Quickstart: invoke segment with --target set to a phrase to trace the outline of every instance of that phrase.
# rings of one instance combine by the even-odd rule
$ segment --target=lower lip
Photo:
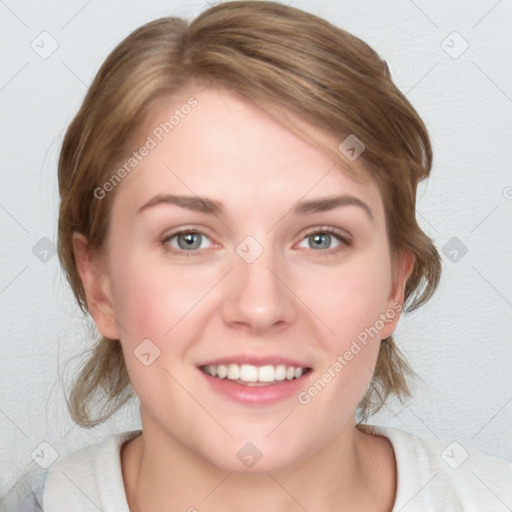
[[[197,369],[203,376],[214,391],[235,402],[244,404],[261,405],[271,405],[290,398],[292,396],[296,396],[305,386],[306,381],[312,372],[310,370],[299,378],[291,380],[278,381],[278,383],[268,385],[256,386],[248,386],[226,379],[221,379],[207,375],[202,370]]]

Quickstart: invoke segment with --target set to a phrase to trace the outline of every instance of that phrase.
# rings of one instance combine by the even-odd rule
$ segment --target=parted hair
[[[100,200],[93,193],[110,178],[114,164],[130,149],[126,146],[157,102],[187,88],[192,82],[224,88],[242,95],[262,108],[280,122],[296,130],[285,113],[290,112],[343,141],[348,134],[354,134],[366,146],[360,157],[379,187],[384,203],[388,236],[394,261],[401,252],[408,251],[414,255],[413,268],[405,286],[405,309],[409,311],[425,303],[438,287],[441,271],[440,256],[432,241],[420,228],[416,219],[416,195],[418,183],[429,176],[432,164],[432,150],[426,127],[414,108],[393,82],[386,62],[363,41],[317,16],[271,1],[235,1],[219,4],[203,12],[191,22],[177,17],[165,17],[143,25],[125,38],[109,55],[97,73],[79,110],[67,130],[61,150],[58,167],[60,202],[58,225],[58,253],[60,262],[80,307],[87,315],[88,307],[73,250],[73,232],[86,236],[90,248],[101,250],[108,235],[109,215],[115,191]],[[71,418],[80,426],[90,428],[106,420],[134,396],[126,368],[120,341],[99,337],[83,362],[66,397]],[[414,373],[391,337],[382,340],[374,375],[358,408],[363,419],[380,409],[392,394],[403,400],[410,395],[408,380]],[[331,150],[333,158],[346,161],[346,155]]]

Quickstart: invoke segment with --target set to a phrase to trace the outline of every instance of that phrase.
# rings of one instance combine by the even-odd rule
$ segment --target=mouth
[[[260,387],[276,385],[296,380],[311,372],[311,368],[281,364],[273,365],[268,364],[259,366],[250,364],[227,363],[225,364],[212,364],[199,366],[199,369],[205,374],[216,379],[228,381],[244,386],[253,387]]]

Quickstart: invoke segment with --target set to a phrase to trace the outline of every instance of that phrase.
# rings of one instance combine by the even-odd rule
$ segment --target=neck
[[[396,473],[393,449],[386,439],[361,432],[351,423],[320,451],[280,470],[238,472],[226,471],[212,464],[192,450],[152,425],[144,426],[143,434],[123,446],[121,457],[127,497],[131,512],[179,510],[197,512],[221,510],[225,512],[243,510],[247,512],[259,512],[263,510],[279,510],[283,512],[308,511],[334,511],[338,512],[373,511],[387,512],[392,509],[395,497]]]

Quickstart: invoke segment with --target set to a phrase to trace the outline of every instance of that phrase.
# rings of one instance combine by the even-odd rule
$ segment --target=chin
[[[222,444],[216,443],[216,448],[207,450],[207,458],[210,463],[223,470],[237,473],[254,474],[269,472],[277,472],[288,469],[305,456],[304,447],[310,444],[306,439],[300,441],[298,437],[294,438],[292,434],[287,437],[271,434],[266,438],[268,432],[257,435],[238,435]]]

